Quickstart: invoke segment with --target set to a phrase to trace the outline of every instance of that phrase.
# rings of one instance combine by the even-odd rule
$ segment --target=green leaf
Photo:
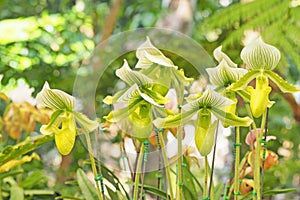
[[[23,200],[24,198],[24,190],[20,187],[16,185],[12,185],[14,186],[11,186],[10,191],[10,200]]]
[[[152,186],[147,185],[143,185],[143,189],[147,192],[153,194],[162,198],[163,199],[167,199],[167,193],[164,191]],[[134,182],[130,181],[125,182],[130,185],[134,185]],[[141,188],[142,184],[137,185],[140,187],[138,188]],[[169,200],[169,196],[168,194],[168,198]]]
[[[236,91],[238,90],[242,90],[254,79],[261,73],[259,70],[253,70],[251,71],[250,71],[241,78],[236,82],[231,85],[226,89]]]
[[[85,199],[72,196],[59,196],[54,198],[56,199],[54,200],[85,200]]]
[[[34,188],[34,186],[40,182],[40,181],[47,180],[42,170],[36,170],[34,171],[21,182],[20,186],[25,189],[29,189]]]
[[[5,147],[1,153],[0,151],[0,166],[9,161],[17,158],[20,156],[25,154],[35,149],[39,146],[54,139],[54,135],[52,134],[50,135],[41,135],[33,137],[27,137],[24,141],[17,144],[13,146],[7,146],[6,148]],[[7,148],[7,147],[9,147],[9,151]]]
[[[300,88],[296,86],[290,84],[286,81],[283,79],[277,74],[272,71],[268,70],[269,71],[264,71],[264,74],[269,78],[278,86],[281,91],[285,93],[287,92],[291,93],[300,91]]]
[[[0,176],[0,181],[5,178],[11,176],[17,175],[22,173],[25,171],[22,169],[15,169],[17,170],[12,170],[8,172],[4,173],[1,173]]]
[[[236,115],[230,114],[232,113],[227,113],[221,110],[216,108],[212,108],[212,110],[211,110],[214,115],[224,123],[229,125],[232,126],[241,126],[248,127],[252,122],[252,120],[248,117],[240,117]]]
[[[88,178],[85,173],[82,169],[78,168],[76,174],[77,174],[77,178],[79,186],[86,200],[94,200],[98,198],[97,196],[96,189],[92,183]]]
[[[281,194],[293,192],[297,192],[297,188],[287,188],[285,189],[281,189],[267,190],[263,192],[264,196],[269,196],[277,194]]]
[[[122,80],[130,86],[134,84],[136,84],[139,86],[144,86],[144,85],[148,86],[153,83],[153,80],[148,77],[145,75],[139,72],[131,70],[131,69],[128,64],[126,60],[124,60],[124,64],[123,65],[120,69],[116,70],[116,75]]]
[[[194,182],[194,179],[190,170],[190,168],[187,163],[189,163],[188,162],[185,156],[183,156],[183,162],[188,165],[182,167],[183,185],[183,194],[186,200],[187,199],[197,199],[197,193]]]

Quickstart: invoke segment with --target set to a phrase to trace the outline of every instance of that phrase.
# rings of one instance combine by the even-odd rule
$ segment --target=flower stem
[[[235,136],[234,152],[235,154],[235,163],[234,180],[234,200],[238,200],[239,198],[239,193],[240,195],[239,188],[239,172],[240,154],[241,143],[240,140],[240,128],[238,127],[236,127]]]
[[[261,185],[262,190],[264,186],[264,163],[265,161],[266,147],[267,149],[266,144],[267,146],[266,140],[268,128],[268,119],[269,113],[269,109],[268,107],[266,111],[266,115],[265,119],[266,117],[265,123],[263,141],[265,142],[264,145],[265,145],[264,148],[262,163],[262,169],[261,178],[262,180]]]
[[[207,191],[208,182],[209,170],[208,158],[206,155],[205,158],[205,172],[204,181],[203,196],[205,198],[207,198],[207,194],[208,196]]]
[[[183,181],[182,172],[182,138],[182,127],[180,124],[177,129],[177,139],[178,143],[177,145],[178,149],[177,158],[177,183],[176,198],[177,200],[181,200],[183,199],[182,190],[182,183],[183,185],[182,179]],[[179,113],[181,113],[181,106],[179,106]]]
[[[260,147],[261,149],[260,137],[255,123],[254,120],[249,104],[246,104],[246,108],[249,116],[253,121],[252,126],[255,132],[256,136],[256,146],[254,152],[254,162],[252,166],[253,166],[254,170],[254,184],[253,199],[261,200],[261,190],[260,185],[261,187],[260,180]],[[262,120],[263,122],[263,119]],[[253,154],[252,155],[253,157]]]
[[[159,136],[159,140],[161,145],[162,154],[165,168],[166,168],[166,174],[168,182],[170,193],[170,200],[174,200],[172,184],[171,176],[170,171],[170,167],[168,162],[168,158],[166,152],[164,140],[163,136],[161,131],[159,131],[158,136]]]
[[[138,187],[139,183],[139,179],[141,171],[143,159],[143,155],[145,146],[144,143],[141,143],[141,146],[140,151],[138,156],[136,172],[135,173],[135,180],[134,187],[133,200],[138,200],[138,192],[139,188]]]
[[[98,176],[97,174],[97,170],[94,157],[93,154],[91,141],[89,133],[85,133],[85,135],[87,143],[88,150],[91,163],[91,165],[94,177],[96,178]],[[99,182],[97,181],[96,180],[96,185],[98,198],[99,200],[103,200],[102,194],[100,190]]]

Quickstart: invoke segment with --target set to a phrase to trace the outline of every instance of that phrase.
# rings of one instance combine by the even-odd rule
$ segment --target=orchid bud
[[[254,41],[242,49],[241,54],[241,58],[246,65],[251,69],[273,70],[276,66],[278,63],[280,59],[280,51],[276,48],[273,46],[267,44],[260,38],[259,38]]]

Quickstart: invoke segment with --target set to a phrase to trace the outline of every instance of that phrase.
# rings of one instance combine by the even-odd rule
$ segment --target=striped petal
[[[56,89],[50,89],[49,85],[46,81],[41,92],[38,93],[36,99],[38,108],[45,107],[55,110],[69,110],[69,111],[73,110],[74,104],[74,97],[60,90]]]
[[[246,69],[240,68],[234,68],[230,67],[228,63],[223,58],[216,68],[207,68],[206,70],[209,75],[209,79],[212,84],[216,86],[222,86],[226,87],[230,85],[235,82],[236,82],[248,72]]]
[[[148,36],[145,42],[140,46],[138,48],[136,52],[136,57],[139,59],[138,62],[136,66],[136,68],[146,68],[150,67],[154,63],[162,66],[169,67],[177,68],[170,59],[163,55],[163,54],[160,50],[155,47],[154,47],[149,38]]]

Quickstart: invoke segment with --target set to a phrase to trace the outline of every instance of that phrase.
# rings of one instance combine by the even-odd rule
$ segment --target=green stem
[[[240,128],[238,127],[236,127],[235,136],[234,153],[235,151],[235,163],[234,180],[234,200],[238,200],[239,198],[239,180],[239,171],[240,153],[241,144],[240,139]]]
[[[246,108],[249,116],[253,121],[252,126],[255,132],[256,136],[256,146],[254,152],[254,161],[252,165],[254,169],[254,187],[253,194],[256,194],[254,195],[253,196],[253,200],[258,199],[256,200],[261,200],[261,192],[260,185],[261,187],[260,180],[260,150],[261,146],[260,141],[260,137],[255,123],[254,120],[249,104],[246,104]],[[252,155],[253,157],[253,152]]]
[[[182,128],[180,124],[177,128],[177,139],[178,143],[177,145],[178,149],[177,158],[177,183],[176,198],[177,200],[181,200],[183,199],[182,190],[183,179],[182,174],[182,140]],[[179,106],[179,113],[181,113],[181,106]]]
[[[164,139],[161,131],[160,130],[158,134],[161,147],[162,154],[165,168],[166,168],[166,174],[169,185],[170,195],[170,200],[174,200],[172,184],[171,176],[170,171],[170,167],[168,162],[168,158],[166,153]]]
[[[97,174],[97,170],[94,157],[93,154],[92,148],[91,141],[89,133],[85,133],[85,135],[87,143],[88,150],[91,163],[91,165],[94,177],[95,179],[98,175]],[[96,185],[98,198],[99,200],[103,200],[103,199],[100,189],[98,181],[96,181]]]
[[[143,159],[144,149],[145,148],[144,143],[141,143],[141,146],[140,151],[138,157],[137,166],[135,174],[134,192],[133,196],[133,200],[138,200],[138,192],[139,188],[138,187],[139,183],[139,179],[141,171]]]
[[[208,158],[209,157],[205,156],[205,171],[204,182],[203,195],[204,199],[205,197],[206,199],[208,194],[207,193],[208,182],[209,170]]]

